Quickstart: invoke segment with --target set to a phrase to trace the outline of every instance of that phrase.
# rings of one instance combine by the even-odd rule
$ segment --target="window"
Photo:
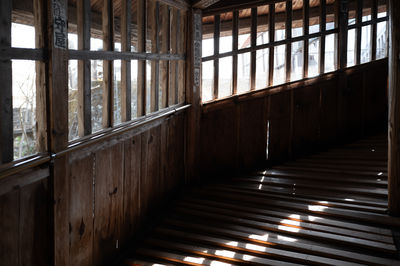
[[[203,17],[202,102],[207,102],[230,96],[280,85],[284,83],[314,77],[337,70],[339,56],[338,51],[339,39],[339,0],[306,0],[286,1],[280,0],[270,4],[263,4],[256,7],[239,9],[215,15],[208,15]],[[347,53],[345,66],[349,67],[382,58],[387,57],[387,5],[386,0],[365,0],[361,1],[349,0],[347,4],[348,14],[348,20],[343,22],[347,36],[347,44],[340,50]]]

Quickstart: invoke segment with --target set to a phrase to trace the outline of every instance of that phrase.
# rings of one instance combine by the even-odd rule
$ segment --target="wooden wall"
[[[168,117],[164,117],[116,136],[71,151],[67,151],[55,158],[53,162],[0,180],[0,229],[2,236],[0,240],[0,265],[53,265],[53,259],[60,265],[109,265],[116,257],[118,253],[136,234],[139,228],[157,208],[165,200],[184,183],[185,111]],[[52,202],[52,193],[50,189],[54,182],[54,206]],[[53,234],[53,221],[57,226]]]
[[[385,59],[347,69],[343,73],[337,72],[320,77],[272,88],[267,91],[261,91],[217,101],[203,105],[200,128],[201,132],[201,172],[207,176],[214,173],[223,174],[242,169],[261,167],[304,155],[313,151],[320,150],[335,144],[351,141],[358,138],[384,129],[387,121],[387,61]],[[268,143],[268,161],[265,155]]]

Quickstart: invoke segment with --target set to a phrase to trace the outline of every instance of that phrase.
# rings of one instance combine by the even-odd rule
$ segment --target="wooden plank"
[[[26,170],[22,170],[20,171],[16,174],[9,176],[0,179],[0,196],[8,193],[12,191],[28,185],[32,183],[36,183],[38,181],[46,178],[49,177],[49,168],[45,168],[41,169],[36,169],[32,170],[30,169]]]
[[[320,58],[319,73],[321,74],[325,73],[325,55],[326,39],[326,35],[322,35],[320,39]],[[320,18],[320,30],[322,31],[326,31],[326,0],[320,0],[320,13],[321,11]]]
[[[99,265],[102,264],[109,264],[115,257],[120,246],[121,232],[121,228],[123,221],[123,181],[124,163],[123,143],[119,143],[95,153],[95,170],[94,221],[93,260],[93,264]]]
[[[269,20],[269,40],[270,42],[274,42],[275,40],[275,4],[270,4],[269,7],[269,15],[270,13]],[[269,72],[268,76],[269,78],[268,82],[268,86],[272,86],[273,84],[274,63],[274,48],[273,46],[269,48]]]
[[[46,90],[46,66],[45,62],[40,61],[36,61],[35,65],[36,75],[36,112],[35,116],[36,120],[36,148],[37,152],[46,152],[48,148],[47,114],[46,107],[47,109]],[[35,47],[40,49],[44,49],[47,44],[47,27],[44,14],[46,13],[44,2],[39,0],[33,0],[34,23],[35,27]]]
[[[91,118],[91,68],[89,60],[78,60],[78,65],[78,133],[80,137],[91,134],[92,129],[91,127],[92,123]],[[77,25],[78,47],[79,50],[90,50],[90,41],[91,15],[90,0],[85,0],[83,1],[77,1]]]
[[[2,88],[0,91],[0,145],[1,149],[0,154],[0,163],[5,163],[10,162],[14,159],[13,144],[13,118],[12,95],[12,65],[10,60],[0,60],[0,83],[2,84]],[[0,29],[0,49],[11,48],[11,21],[12,1],[8,0],[3,2],[2,3],[0,9],[1,24]]]
[[[161,49],[161,53],[166,54],[169,52],[169,47],[170,43],[169,34],[170,24],[169,9],[167,5],[160,5],[160,23]],[[168,107],[168,96],[169,74],[169,61],[160,61],[160,75],[161,99],[161,109]]]
[[[176,22],[175,26],[177,29],[175,39],[176,39],[175,43],[176,49],[175,53],[178,53],[180,39],[181,31],[180,33],[181,23],[181,14],[180,10],[177,10],[176,15]],[[178,62],[175,62],[176,67],[175,72],[176,70],[175,77],[175,104],[179,103],[179,72],[180,74],[179,66]]]
[[[237,10],[233,11],[233,30],[232,28],[233,34],[232,41],[233,51],[237,53],[238,47],[238,42],[239,22],[239,13]],[[232,69],[233,78],[232,83],[233,88],[232,95],[236,95],[237,93],[237,89],[238,81],[237,83],[238,65],[238,58],[237,54],[233,54]]]
[[[131,102],[132,102],[131,95],[132,95],[131,88],[131,61],[126,60],[122,60],[121,63],[121,122],[130,121],[132,117],[132,113]],[[126,52],[131,52],[131,17],[132,15],[130,11],[132,6],[132,0],[124,0],[120,2],[122,7],[121,10],[121,51]]]
[[[388,133],[389,148],[388,155],[388,190],[389,196],[388,203],[390,215],[400,216],[400,157],[399,153],[400,149],[400,100],[399,84],[400,80],[400,69],[398,57],[399,51],[399,40],[400,32],[397,26],[400,22],[400,16],[398,15],[400,10],[400,2],[391,0],[389,2],[389,23],[390,37],[389,41],[391,45],[389,51],[389,110]]]
[[[93,218],[94,198],[93,184],[94,182],[93,169],[95,165],[95,157],[91,154],[82,159],[70,159],[69,166],[71,170],[69,175],[70,185],[69,200],[70,198],[69,211],[69,221],[70,231],[69,235],[70,247],[70,262],[75,265],[92,265],[93,261],[93,237],[94,231],[93,226],[94,216]],[[74,158],[72,154],[70,158]]]
[[[19,210],[20,214],[19,229],[19,235],[20,261],[20,265],[52,265],[51,261],[52,253],[51,246],[53,233],[50,226],[50,211],[51,205],[49,201],[50,192],[48,185],[48,180],[43,180],[29,185],[21,189],[20,194],[20,205]]]
[[[113,61],[103,60],[103,97],[102,120],[102,124],[103,128],[108,128],[113,126],[113,89],[113,71],[114,73]],[[103,49],[106,51],[114,51],[114,19],[113,2],[110,0],[103,0],[102,19],[103,41]]]
[[[309,40],[308,38],[304,40],[303,47],[304,51],[303,56],[303,78],[307,78],[308,77],[309,59]],[[309,35],[309,0],[305,0],[307,1],[303,1],[303,31],[305,36]]]
[[[180,12],[180,17],[179,15],[180,20],[179,27],[178,33],[179,31],[178,42],[178,54],[186,54],[187,32],[187,13],[183,12]],[[185,79],[185,72],[187,68],[186,60],[182,60],[178,61],[178,73],[177,77],[178,87],[178,103],[182,103],[185,102],[185,88],[186,84]]]
[[[141,158],[141,135],[136,135],[124,143],[124,181],[123,210],[124,218],[121,230],[121,246],[127,243],[137,231],[141,222],[140,194]]]
[[[20,191],[18,190],[5,194],[0,197],[0,231],[2,235],[0,239],[0,260],[3,265],[20,265],[19,248],[20,244],[19,237],[19,228],[20,214],[19,210],[20,202]]]
[[[219,48],[220,28],[220,15],[216,15],[214,18],[214,39],[213,37],[214,43],[214,55],[219,54]],[[214,68],[213,91],[213,95],[212,100],[218,99],[219,81],[219,60],[214,60]]]
[[[286,10],[285,15],[286,13],[285,32],[285,37],[290,39],[291,37],[292,39],[292,0],[287,0],[286,3]],[[286,59],[285,57],[286,62],[285,66],[286,68],[285,70],[286,82],[290,82],[291,78],[291,64],[292,62],[291,58],[292,50],[291,52],[292,45],[293,44],[290,43],[286,44]]]
[[[202,9],[204,9],[210,6],[219,2],[221,0],[197,0],[191,5],[195,8]]]
[[[256,47],[257,41],[257,8],[252,8],[251,11],[251,47]],[[251,53],[250,64],[250,90],[255,90],[256,86],[256,59],[257,59],[256,55],[256,51],[252,51]]]
[[[146,74],[146,61],[141,59],[138,63],[138,72],[137,81],[138,85],[137,90],[137,117],[145,116],[146,112],[146,79],[147,81]],[[137,25],[138,29],[137,36],[138,43],[137,47],[138,51],[143,53],[146,52],[146,26],[147,28],[146,21],[146,0],[137,0]]]

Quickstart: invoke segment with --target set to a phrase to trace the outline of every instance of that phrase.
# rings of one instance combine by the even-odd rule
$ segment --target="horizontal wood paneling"
[[[256,92],[252,94],[234,97],[204,105],[201,120],[201,154],[202,170],[203,174],[215,171],[227,173],[239,169],[255,167],[267,163],[276,163],[312,152],[337,143],[347,142],[384,129],[387,113],[387,59],[374,62],[351,68],[342,73],[338,72],[310,81],[301,81],[263,91]],[[268,162],[266,158],[266,146],[268,146]]]

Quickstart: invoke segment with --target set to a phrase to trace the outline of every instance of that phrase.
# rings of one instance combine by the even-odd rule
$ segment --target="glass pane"
[[[151,61],[147,60],[146,63],[146,89],[145,87],[146,93],[146,114],[149,114],[151,109],[151,82],[152,84],[151,76],[152,76],[151,72],[152,70]],[[173,77],[175,77],[174,74]],[[175,103],[175,100],[174,101]]]
[[[304,56],[304,43],[303,41],[299,41],[291,44],[292,45],[291,50],[292,54],[291,55],[291,79],[292,81],[302,79],[303,77]]]
[[[362,27],[361,38],[361,56],[360,61],[361,63],[365,63],[371,61],[371,25],[366,26]]]
[[[292,24],[292,37],[296,37],[304,35],[303,34],[303,0],[299,0],[294,2],[293,1],[292,12],[292,19],[293,17]]]
[[[131,115],[132,119],[137,117],[137,97],[138,79],[138,61],[136,60],[131,60]]]
[[[387,55],[387,49],[388,33],[387,22],[385,21],[377,24],[377,42],[376,59],[380,59],[386,57]]]
[[[239,28],[238,45],[238,49],[240,49],[247,48],[251,46],[251,22],[250,24],[251,18],[251,9],[245,9],[239,11]]]
[[[331,34],[326,36],[325,53],[325,73],[329,72],[334,71],[337,69],[337,48],[336,50],[337,44],[337,34]]]
[[[268,87],[269,67],[269,48],[265,49],[257,50],[256,55],[256,89],[262,89]]]
[[[219,77],[218,98],[220,98],[232,95],[232,57],[230,56],[219,59]]]
[[[263,5],[265,6],[261,6],[257,7],[257,17],[258,15],[257,22],[257,40],[256,44],[259,45],[265,44],[269,42],[269,6],[267,5]]]
[[[33,11],[33,0],[23,0],[25,1],[12,0],[12,5],[13,11],[12,10],[11,42],[11,46],[17,48],[35,48],[35,33]],[[67,30],[65,24],[65,33]]]
[[[313,77],[319,75],[319,53],[320,47],[319,49],[320,43],[320,39],[319,37],[317,38],[313,38],[309,40],[309,59],[308,77]]]
[[[336,5],[337,5],[335,0],[331,1],[327,1],[326,8],[326,30],[328,30],[333,29],[337,27],[336,15],[335,15],[337,11],[336,9]]]
[[[282,45],[274,47],[274,63],[273,80],[273,84],[276,85],[284,83],[286,78],[286,67],[285,69],[286,63],[286,45]]]
[[[373,1],[371,0],[363,0],[362,21],[367,21],[371,20],[372,14],[372,7]]]
[[[223,53],[232,51],[232,19],[233,15],[232,12],[227,12],[229,13],[224,13],[220,15],[220,30],[219,49],[219,53]]]
[[[378,12],[377,17],[379,18],[386,17],[387,15],[387,0],[378,0]]]
[[[214,67],[214,63],[211,59],[211,61],[207,61],[202,63],[202,84],[201,89],[202,87],[202,102],[204,102],[212,100],[213,90],[213,85]]]
[[[14,159],[17,159],[31,155],[36,153],[36,116],[35,118],[36,110],[36,78],[35,61],[23,60],[12,60],[12,95],[13,117],[13,127],[14,149]]]
[[[203,33],[202,40],[202,57],[210,56],[214,54],[214,16],[206,16],[208,17],[203,17],[202,22],[202,35]]]
[[[310,10],[316,10],[312,12],[310,12],[309,23],[309,32],[310,34],[315,33],[320,31],[320,0],[307,0],[310,1],[309,6],[310,6]]]
[[[131,4],[131,26],[131,51],[133,52],[137,52],[137,35],[134,30],[136,28],[137,30],[137,11],[136,13],[137,7],[137,1],[132,1]],[[160,44],[162,41],[160,37],[160,39]],[[132,116],[133,118],[133,114],[132,112]]]
[[[356,52],[355,43],[355,36],[356,32],[355,29],[352,29],[348,31],[348,35],[347,54],[347,67],[354,66],[355,64],[355,50]]]
[[[113,65],[114,65],[113,89],[113,118],[114,125],[117,125],[121,123],[121,60],[115,60]]]
[[[278,41],[283,40],[286,38],[285,25],[285,19],[276,19],[279,17],[285,18],[286,14],[286,2],[275,3],[275,41]]]
[[[79,137],[78,132],[78,76],[77,72],[78,70],[78,60],[69,60],[68,69],[68,116],[69,132],[68,136],[69,140],[73,140]]]
[[[238,81],[237,88],[237,94],[241,93],[246,92],[250,90],[250,62],[251,58],[250,53],[244,53],[238,55],[238,72],[237,83]]]
[[[92,133],[102,130],[102,120],[103,98],[103,60],[91,60],[91,104],[92,126]]]

